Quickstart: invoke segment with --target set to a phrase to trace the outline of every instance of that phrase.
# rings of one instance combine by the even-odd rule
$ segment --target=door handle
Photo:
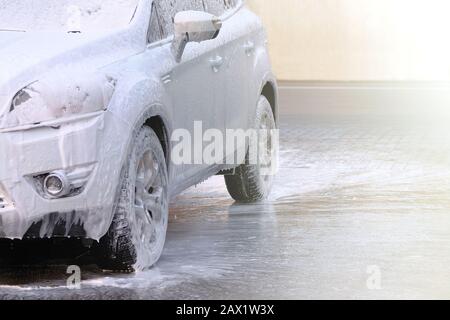
[[[245,51],[246,55],[251,56],[249,55],[253,54],[254,50],[255,50],[255,46],[254,42],[250,41],[248,41],[244,46]]]
[[[223,57],[219,56],[213,57],[215,58],[210,59],[210,64],[214,72],[218,72],[221,66],[223,65],[224,61]]]

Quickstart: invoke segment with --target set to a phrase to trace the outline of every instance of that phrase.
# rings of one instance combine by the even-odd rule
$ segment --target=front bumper
[[[38,237],[65,236],[81,236],[98,240],[106,233],[112,220],[113,209],[120,177],[125,146],[124,137],[119,135],[121,125],[108,111],[96,116],[62,124],[57,127],[41,126],[20,131],[0,133],[0,237],[20,239],[31,234]],[[59,199],[48,199],[37,189],[34,177],[57,170],[62,170],[74,175],[84,187],[78,194]],[[64,225],[64,234],[55,231]],[[80,181],[80,175],[76,172],[82,172]]]

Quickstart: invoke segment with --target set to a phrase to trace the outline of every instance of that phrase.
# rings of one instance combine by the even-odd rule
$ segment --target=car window
[[[223,15],[226,11],[235,7],[239,0],[204,0],[205,11],[215,15],[219,16]]]
[[[173,20],[176,14],[181,11],[190,10],[203,11],[204,9],[203,0],[155,0],[156,6],[159,15],[163,36],[162,34],[163,38],[167,37],[173,34]]]
[[[163,34],[159,17],[158,11],[156,6],[153,2],[148,32],[147,35],[147,39],[148,43],[151,43],[159,41],[163,39]]]

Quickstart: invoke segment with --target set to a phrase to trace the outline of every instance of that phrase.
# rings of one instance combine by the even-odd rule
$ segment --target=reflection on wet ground
[[[207,299],[395,298],[450,298],[450,268],[450,130],[445,123],[429,123],[423,119],[411,121],[341,117],[331,119],[283,118],[281,136],[282,144],[280,169],[271,198],[266,203],[251,205],[236,205],[228,196],[221,177],[215,177],[178,197],[171,207],[171,219],[165,252],[157,267],[134,275],[106,275],[97,269],[86,250],[77,243],[54,244],[49,254],[47,245],[25,246],[19,267],[4,263],[0,273],[0,298],[79,299]],[[66,267],[72,264],[81,266],[83,283],[80,290],[66,289]]]

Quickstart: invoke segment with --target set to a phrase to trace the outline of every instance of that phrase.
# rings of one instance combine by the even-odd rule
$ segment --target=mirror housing
[[[186,46],[190,42],[201,42],[214,39],[218,36],[222,26],[222,21],[217,17],[208,13],[200,11],[184,11],[176,14],[174,21],[174,29],[175,33],[174,40],[172,44],[172,52],[177,62],[180,62]]]

